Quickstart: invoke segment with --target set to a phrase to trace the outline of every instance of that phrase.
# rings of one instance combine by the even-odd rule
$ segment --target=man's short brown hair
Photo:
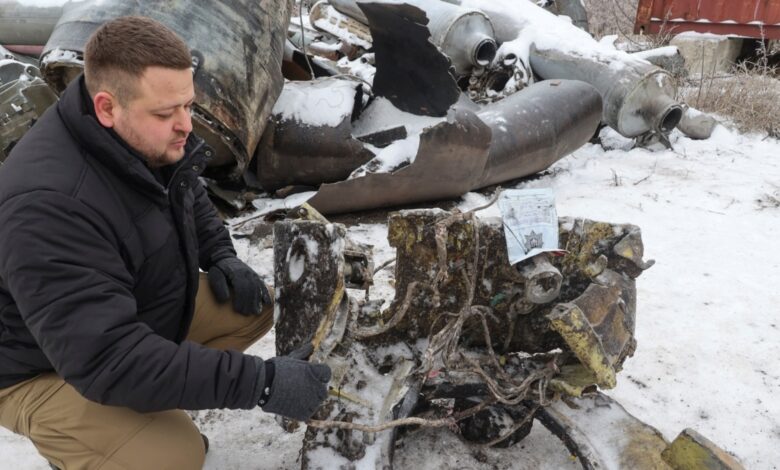
[[[134,81],[142,76],[147,67],[154,66],[180,70],[191,67],[191,54],[185,42],[174,32],[162,24],[149,18],[134,16],[125,16],[106,22],[91,35],[85,47],[84,55],[85,69],[84,73],[87,89],[92,96],[102,90],[107,90],[114,94],[119,102],[124,104],[135,97],[136,89]]]

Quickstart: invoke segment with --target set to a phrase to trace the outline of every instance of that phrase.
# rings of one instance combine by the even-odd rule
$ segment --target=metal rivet
[[[205,151],[205,155],[208,157],[209,157],[213,154],[212,153],[210,150],[206,150],[208,151]]]

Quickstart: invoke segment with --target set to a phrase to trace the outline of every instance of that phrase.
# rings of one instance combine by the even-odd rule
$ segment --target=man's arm
[[[4,280],[28,328],[57,373],[87,398],[103,404],[126,406],[142,412],[170,409],[250,408],[256,405],[253,396],[262,371],[255,358],[233,351],[218,351],[185,341],[180,345],[159,336],[138,320],[135,300],[132,293],[133,279],[120,255],[120,243],[115,233],[101,231],[100,216],[82,203],[57,193],[39,191],[13,197],[0,206],[0,277]]]
[[[208,271],[218,260],[237,256],[228,231],[219,217],[213,204],[210,200],[204,187],[200,184],[196,184],[192,189],[194,194],[194,200],[193,211],[199,247],[199,265],[204,271]]]

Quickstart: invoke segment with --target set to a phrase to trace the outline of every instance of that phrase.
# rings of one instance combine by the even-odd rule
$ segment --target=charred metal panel
[[[391,173],[377,173],[336,183],[322,185],[316,195],[307,202],[325,215],[458,197],[476,187],[486,162],[491,138],[491,130],[471,111],[458,110],[450,120],[422,132],[416,159],[411,164]]]
[[[655,33],[663,32],[679,33],[687,31],[756,38],[780,39],[780,0],[664,0],[639,0],[634,32]]]
[[[374,41],[373,45],[376,56],[376,73],[373,83],[374,95],[387,97],[398,109],[418,115],[445,116],[449,107],[458,100],[460,93],[454,78],[449,71],[451,61],[431,41],[431,34],[427,26],[428,19],[424,11],[414,6],[406,4],[360,3],[359,5],[368,19]]]

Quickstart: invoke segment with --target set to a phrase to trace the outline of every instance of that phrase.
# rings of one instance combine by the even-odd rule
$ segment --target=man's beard
[[[144,139],[135,132],[130,126],[127,127],[128,133],[127,137],[122,137],[128,145],[143,157],[149,167],[153,168],[157,168],[168,165],[174,162],[173,159],[169,158],[165,149],[160,151],[149,146]],[[178,138],[185,138],[184,133]]]

